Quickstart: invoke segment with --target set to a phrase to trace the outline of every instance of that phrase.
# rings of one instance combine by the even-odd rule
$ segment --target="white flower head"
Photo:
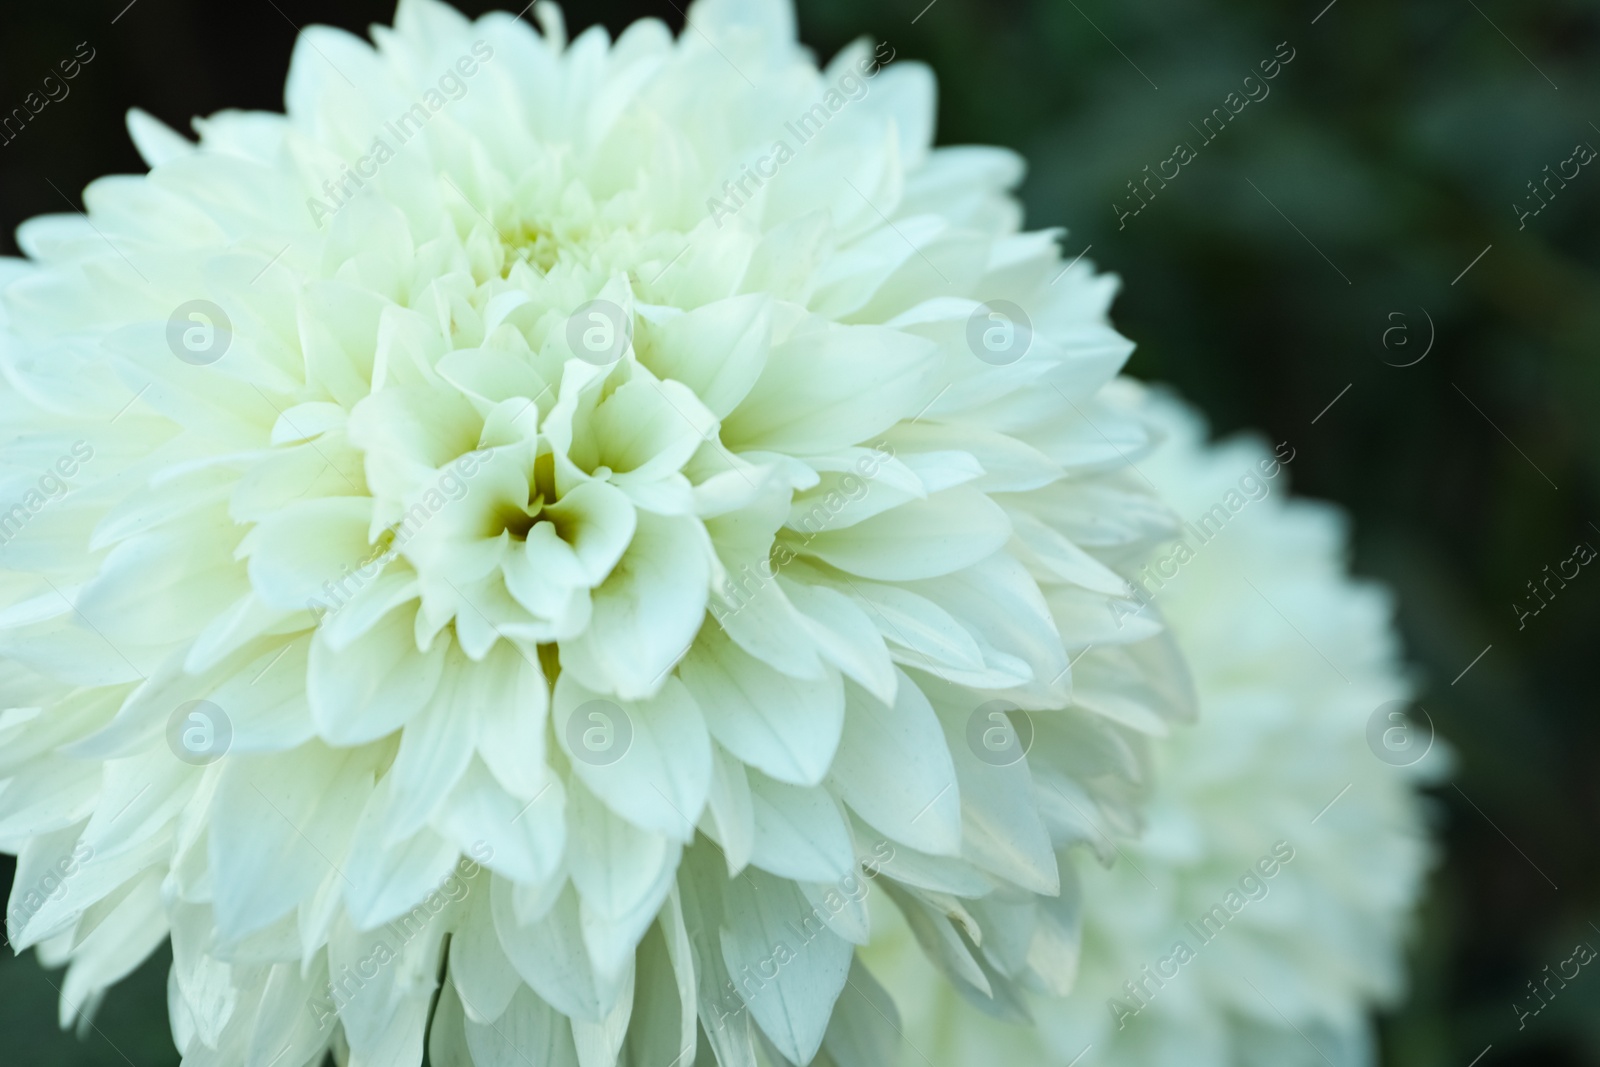
[[[917,962],[908,931],[882,923],[864,956],[898,1001],[908,1035],[935,1067],[983,1062],[1067,1062],[1090,1048],[1084,1065],[1364,1065],[1373,1062],[1370,1010],[1393,1001],[1403,988],[1403,942],[1431,855],[1418,783],[1436,774],[1448,758],[1424,713],[1399,714],[1412,688],[1403,670],[1387,591],[1347,576],[1347,523],[1332,507],[1286,498],[1293,442],[1270,447],[1250,437],[1212,445],[1197,413],[1166,395],[1151,392],[1136,402],[1168,436],[1155,455],[1139,463],[1185,520],[1180,539],[1157,553],[1135,580],[1165,614],[1194,671],[1200,718],[1154,748],[1155,782],[1142,839],[1124,842],[1113,866],[1081,866],[1082,951],[1077,985],[1067,999],[1030,997],[1036,1028],[999,1023],[965,1002]]]
[[[406,0],[372,43],[319,27],[299,38],[282,115],[231,111],[195,121],[197,144],[135,111],[128,124],[151,172],[94,182],[83,214],[34,219],[18,235],[28,259],[3,264],[0,402],[7,418],[0,664],[9,688],[0,725],[0,843],[20,855],[12,941],[70,963],[61,1010],[70,1020],[171,934],[173,1029],[187,1064],[316,1064],[330,1047],[353,1064],[437,1063],[507,1063],[501,1041],[592,1064],[695,1062],[697,1048],[734,1067],[757,1053],[811,1062],[835,1018],[866,1017],[839,1000],[868,927],[868,887],[894,898],[940,967],[1005,1012],[1021,1013],[1023,987],[1067,991],[1075,961],[1072,868],[1057,857],[1107,822],[1131,831],[1143,782],[1142,740],[1187,711],[1187,678],[1166,636],[1123,579],[1172,526],[1130,464],[1152,435],[1105,396],[1131,348],[1105,320],[1115,281],[1062,258],[1053,233],[1020,233],[1016,157],[990,148],[933,149],[934,80],[886,47],[857,43],[819,71],[780,0],[701,0],[677,40],[655,20],[568,40],[557,8],[539,4],[541,31],[505,13],[470,22],[436,0]],[[862,1060],[841,1035],[828,1052],[843,1067]],[[71,867],[41,903],[28,888]]]

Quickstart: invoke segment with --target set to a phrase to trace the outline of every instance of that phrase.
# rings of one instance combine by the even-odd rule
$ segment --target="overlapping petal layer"
[[[1020,232],[1017,158],[996,148],[933,149],[934,86],[927,70],[860,43],[818,70],[780,0],[701,0],[680,38],[655,21],[567,40],[559,10],[539,5],[543,33],[505,13],[470,22],[435,0],[407,0],[371,43],[325,28],[301,35],[281,115],[227,111],[196,122],[197,144],[135,112],[129,126],[151,173],[94,182],[83,215],[32,220],[1,280],[5,490],[18,500],[1,553],[0,843],[21,855],[11,940],[69,964],[62,1018],[85,1011],[171,931],[173,1028],[187,1065],[383,1064],[446,1063],[753,1063],[755,1056],[870,1064],[887,1019],[852,1000],[877,989],[852,957],[869,935],[868,887],[894,900],[942,969],[1005,1011],[1021,1011],[1024,988],[1068,989],[1078,922],[1069,847],[1137,821],[1145,739],[1188,710],[1186,675],[1153,611],[1141,609],[1125,579],[1173,524],[1131,465],[1153,437],[1115,396],[1130,347],[1105,320],[1115,281],[1061,259],[1053,234]],[[77,457],[60,493],[31,486],[59,457]],[[72,870],[37,908],[26,897],[41,871]]]
[[[1347,575],[1348,533],[1342,516],[1324,505],[1287,500],[1284,465],[1296,455],[1291,441],[1272,450],[1249,438],[1209,446],[1200,417],[1173,399],[1155,393],[1144,404],[1169,440],[1141,466],[1187,520],[1181,539],[1141,572],[1141,587],[1165,608],[1177,640],[1194,665],[1201,717],[1159,746],[1147,830],[1141,839],[1122,841],[1108,870],[1081,862],[1083,934],[1077,985],[1068,998],[1030,997],[1035,1026],[1015,1026],[986,1015],[921,965],[911,932],[886,910],[864,955],[888,987],[925,1062],[942,1067],[984,1062],[1067,1062],[1092,1047],[1085,1061],[1126,1065],[1365,1065],[1374,1062],[1370,1010],[1397,997],[1403,985],[1403,942],[1429,860],[1425,812],[1414,788],[1438,774],[1448,756],[1424,716],[1402,717],[1409,691],[1386,591]]]

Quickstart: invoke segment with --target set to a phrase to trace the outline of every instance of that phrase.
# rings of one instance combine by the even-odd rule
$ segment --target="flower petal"
[[[706,627],[679,669],[679,675],[700,707],[713,738],[733,755],[777,780],[797,785],[816,785],[826,774],[839,740],[845,713],[844,691],[839,675],[831,671],[816,681],[788,677],[744,652],[717,628]]]

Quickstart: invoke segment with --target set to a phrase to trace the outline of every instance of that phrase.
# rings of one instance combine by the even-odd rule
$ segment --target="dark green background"
[[[1459,754],[1454,778],[1434,791],[1447,856],[1434,878],[1414,956],[1411,1001],[1382,1023],[1386,1063],[1463,1067],[1492,1044],[1478,1064],[1600,1064],[1600,978],[1587,971],[1521,1033],[1511,1004],[1545,965],[1565,959],[1578,939],[1600,940],[1600,774],[1595,672],[1600,576],[1585,572],[1520,633],[1511,605],[1530,580],[1600,532],[1600,166],[1589,166],[1523,231],[1511,205],[1583,140],[1600,145],[1600,8],[1573,0],[1343,0],[1288,3],[1202,0],[935,0],[804,0],[802,36],[824,56],[861,34],[932,64],[941,78],[940,141],[1008,144],[1031,160],[1024,194],[1031,226],[1067,226],[1065,244],[1125,278],[1116,321],[1139,345],[1132,371],[1175,383],[1210,413],[1219,432],[1252,425],[1297,447],[1296,489],[1345,504],[1357,517],[1356,570],[1389,581],[1401,594],[1401,624],[1426,683],[1421,702]],[[295,23],[327,22],[358,30],[393,15],[388,0],[140,0],[112,26],[126,0],[81,5],[10,5],[0,20],[0,108],[10,109],[85,38],[99,51],[65,102],[51,105],[0,157],[0,230],[63,204],[96,175],[139,169],[121,120],[137,104],[175,125],[222,107],[279,108]],[[35,962],[0,959],[0,1027],[7,1063],[171,1065],[160,959],[113,993],[84,1042],[54,1029],[54,993]],[[1254,105],[1120,232],[1112,204],[1202,118],[1285,40],[1297,55]],[[683,23],[670,1],[580,4],[567,12],[574,29],[599,20],[615,31],[642,13]]]

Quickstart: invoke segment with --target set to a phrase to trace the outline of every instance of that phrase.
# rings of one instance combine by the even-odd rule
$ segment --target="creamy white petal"
[[[938,718],[919,686],[902,674],[893,705],[886,705],[856,686],[847,687],[848,712],[845,731],[829,784],[864,821],[892,840],[935,855],[960,855],[962,798],[955,767]]]
[[[417,619],[414,610],[404,609],[389,613],[378,625],[335,653],[320,635],[313,639],[308,662],[307,685],[310,708],[320,736],[335,744],[350,744],[373,740],[399,728],[423,707],[439,684],[446,656],[446,645],[440,644],[420,653],[409,640]]]
[[[337,750],[313,742],[289,754],[241,757],[223,768],[216,796],[209,843],[218,929],[226,938],[235,939],[262,928],[289,911],[328,874],[339,875],[358,815],[372,789],[373,768],[370,756],[358,750]]]
[[[748,1001],[749,1011],[783,1056],[796,1063],[808,1063],[821,1045],[834,1004],[846,983],[852,955],[851,944],[835,936],[813,913],[812,906],[793,884],[755,870],[746,878],[735,879],[727,889],[728,908],[721,937],[721,953],[730,972],[751,968],[763,975],[777,963],[771,982]]]
[[[752,769],[749,781],[753,811],[754,829],[751,863],[755,866],[796,882],[832,882],[848,876],[855,862],[848,826],[836,800],[824,788],[795,786],[772,780]]]
[[[715,628],[707,629],[678,670],[680,675],[701,710],[710,733],[722,747],[748,765],[776,779],[798,785],[815,785],[828,773],[845,719],[844,689],[840,677],[831,671],[816,682],[788,677],[748,655]]]
[[[584,689],[565,672],[556,682],[551,719],[562,748],[573,759],[572,771],[608,807],[635,825],[683,841],[690,839],[709,790],[711,771],[710,741],[700,710],[685,686],[671,677],[656,696],[642,701],[613,702]],[[603,730],[606,736],[595,746],[587,745],[585,730]]]

